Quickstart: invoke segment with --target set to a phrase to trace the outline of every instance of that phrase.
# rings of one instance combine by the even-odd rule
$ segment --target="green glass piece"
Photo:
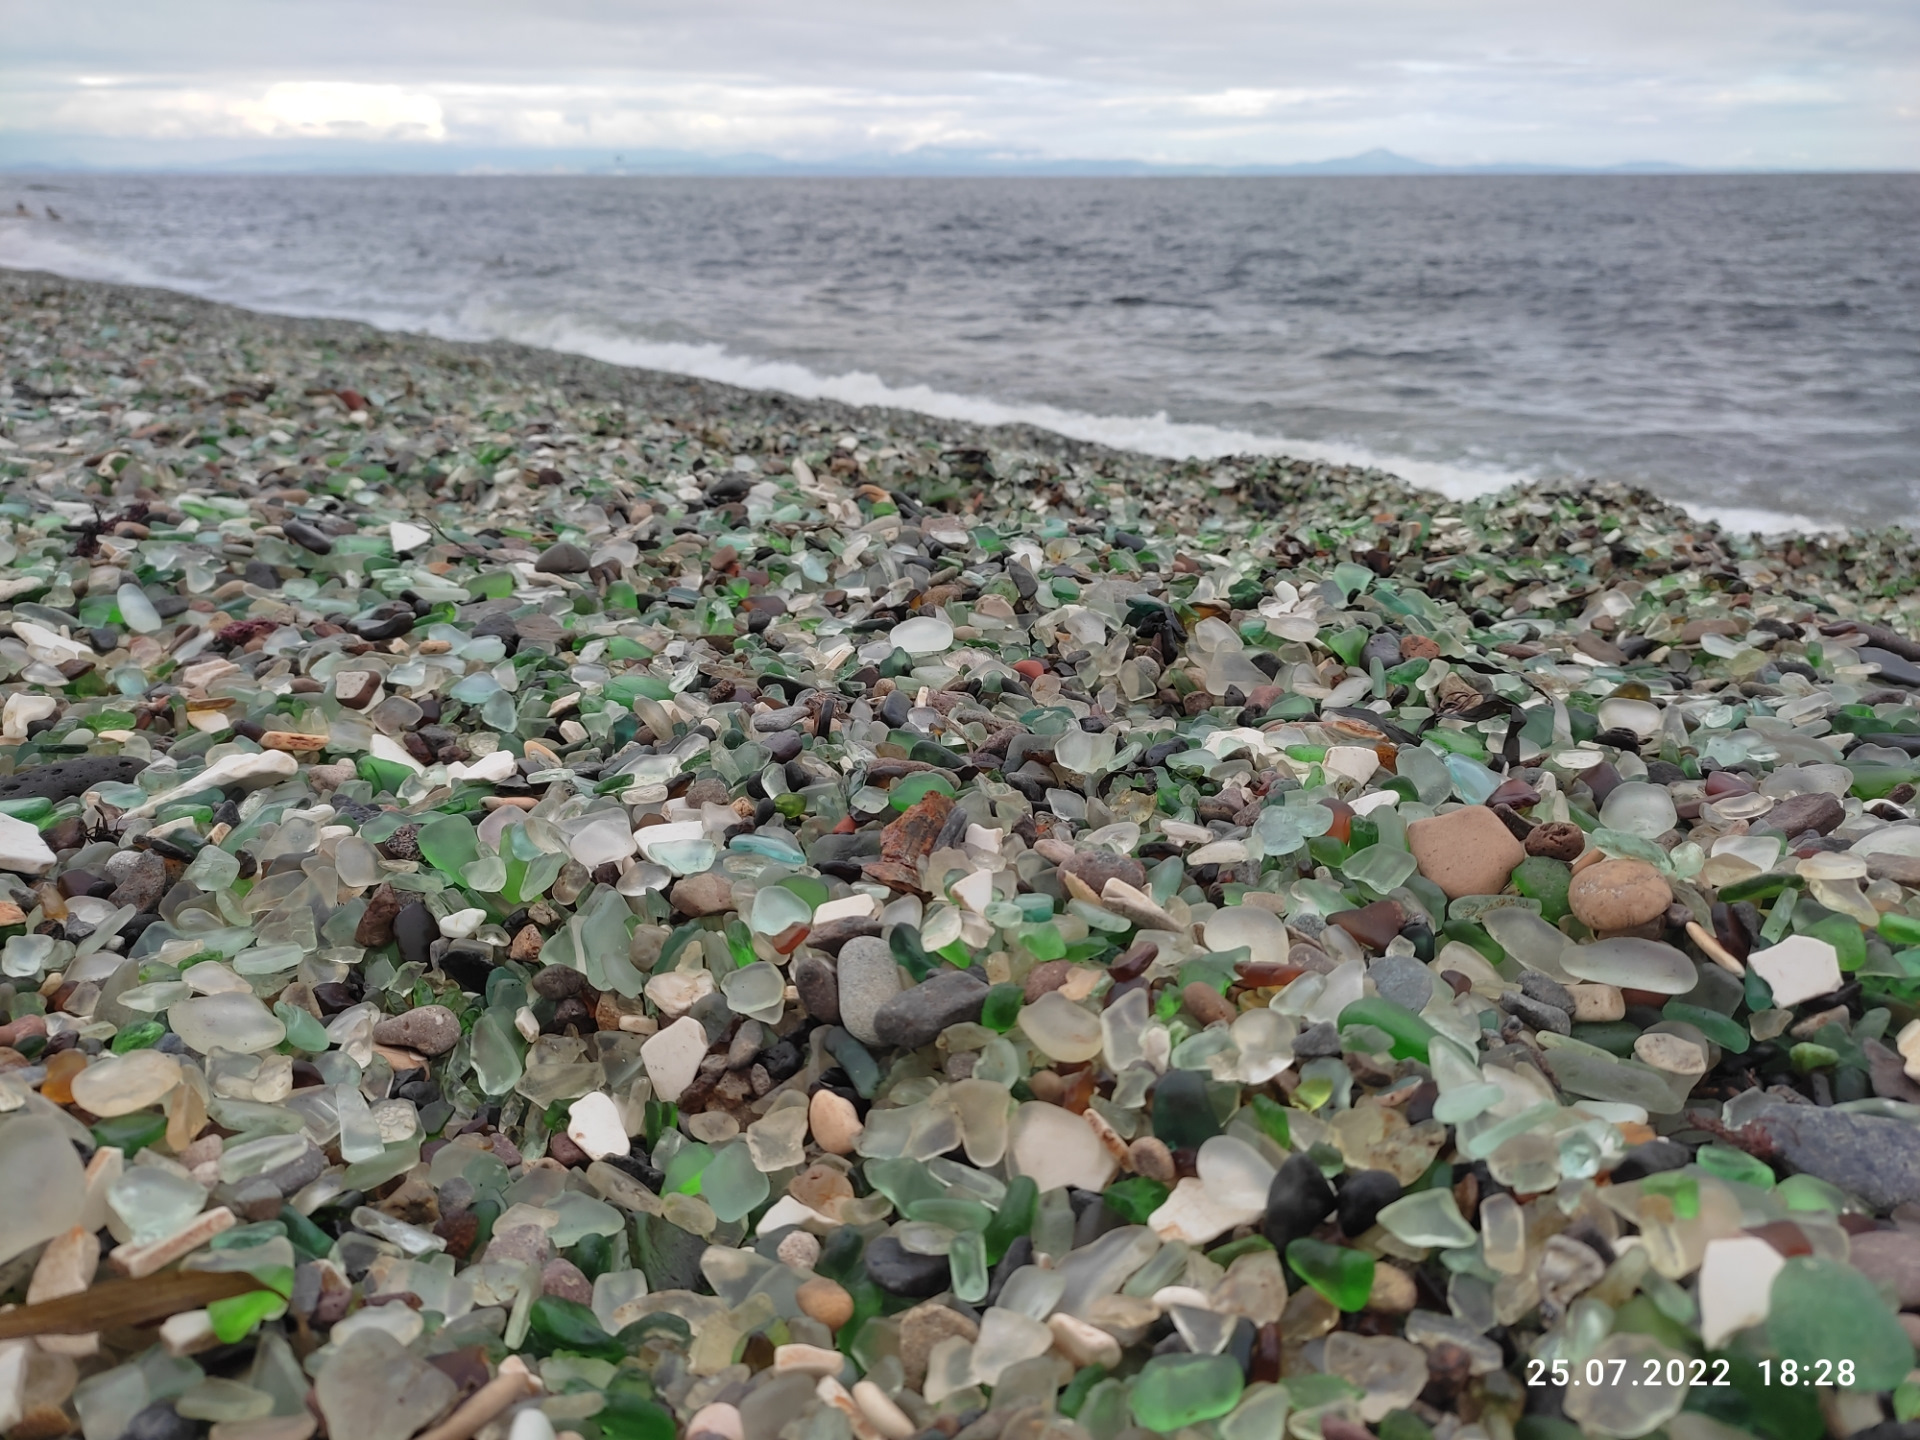
[[[1066,950],[1066,942],[1059,929],[1051,922],[1020,927],[1017,933],[1020,941],[1038,961],[1047,961],[1064,957]]]
[[[955,1298],[970,1303],[977,1303],[986,1297],[990,1279],[983,1234],[976,1230],[962,1230],[955,1235],[949,1248],[950,1285]]]
[[[1664,1019],[1693,1025],[1708,1039],[1730,1053],[1738,1054],[1745,1053],[1751,1045],[1751,1037],[1745,1027],[1719,1012],[1673,1000],[1667,1004],[1662,1012]]]
[[[331,1253],[335,1240],[298,1210],[289,1205],[283,1207],[279,1217],[289,1239],[296,1249],[313,1259],[325,1258]]]
[[[847,1031],[838,1027],[830,1027],[825,1044],[828,1050],[838,1061],[856,1090],[864,1098],[871,1098],[877,1090],[881,1077],[878,1063],[864,1045]]]
[[[1822,940],[1834,946],[1840,970],[1850,973],[1859,969],[1865,964],[1867,956],[1864,934],[1858,922],[1842,914],[1830,914],[1810,924],[1794,927],[1798,933]]]
[[[356,775],[373,787],[376,795],[383,792],[396,795],[413,772],[397,762],[379,759],[370,755],[362,755],[356,763]]]
[[[922,1202],[948,1200],[948,1190],[922,1163],[902,1158],[869,1160],[866,1166],[865,1177],[873,1189],[881,1193],[903,1214]]]
[[[1889,912],[1880,916],[1878,927],[1879,933],[1892,944],[1904,947],[1920,944],[1920,920],[1898,912]]]
[[[981,1023],[995,1032],[1004,1034],[1012,1029],[1024,1000],[1023,986],[1012,983],[1000,983],[989,988],[982,1010]]]
[[[1772,1282],[1767,1330],[1773,1347],[1782,1359],[1794,1359],[1806,1367],[1843,1357],[1853,1362],[1855,1390],[1866,1391],[1889,1389],[1905,1380],[1915,1361],[1914,1349],[1892,1308],[1882,1298],[1873,1280],[1845,1263],[1827,1259],[1800,1257],[1788,1260]]]
[[[1838,1065],[1840,1054],[1829,1046],[1811,1042],[1801,1042],[1793,1046],[1789,1052],[1791,1061],[1795,1069],[1804,1074]]]
[[[940,772],[922,772],[895,782],[888,792],[888,803],[893,810],[904,812],[932,791],[951,797],[957,793],[953,781]]]
[[[1255,1234],[1242,1237],[1219,1246],[1207,1253],[1207,1258],[1213,1263],[1226,1268],[1242,1256],[1275,1249],[1272,1242],[1262,1235]]]
[[[326,1050],[331,1043],[326,1033],[325,1025],[316,1017],[304,1009],[286,1002],[276,1002],[273,1008],[275,1016],[286,1026],[286,1042],[292,1049],[312,1054],[318,1054]]]
[[[1239,1362],[1227,1355],[1163,1355],[1149,1360],[1134,1380],[1129,1404],[1136,1422],[1152,1431],[1168,1433],[1226,1415],[1238,1402],[1245,1386]]]
[[[1152,1133],[1172,1149],[1195,1149],[1222,1131],[1207,1091],[1205,1078],[1200,1072],[1189,1070],[1170,1070],[1155,1086],[1152,1101]]]
[[[1773,898],[1789,888],[1797,890],[1804,882],[1797,877],[1779,872],[1767,872],[1721,887],[1717,893],[1717,898],[1729,904],[1745,900],[1761,900]]]
[[[1284,1150],[1291,1150],[1291,1124],[1286,1108],[1268,1095],[1256,1092],[1250,1103],[1252,1116],[1263,1132]]]
[[[1769,1166],[1757,1158],[1734,1148],[1710,1144],[1701,1147],[1694,1160],[1704,1170],[1722,1178],[1768,1189],[1773,1188],[1777,1183],[1775,1174]]]
[[[592,1418],[603,1440],[673,1440],[678,1430],[673,1416],[656,1401],[637,1394],[617,1395],[609,1390],[606,1406]],[[627,1348],[623,1339],[619,1348]]]
[[[1089,1391],[1109,1374],[1105,1366],[1095,1364],[1079,1369],[1057,1399],[1056,1408],[1059,1413],[1070,1418],[1077,1417],[1085,1404]]]
[[[0,801],[0,815],[4,815],[30,823],[36,823],[53,813],[55,806],[52,800],[40,797]]]
[[[706,1145],[695,1142],[682,1145],[669,1161],[662,1183],[662,1193],[698,1194],[701,1190],[703,1173],[714,1160],[714,1151]]]
[[[118,1148],[129,1161],[139,1151],[159,1141],[166,1134],[167,1120],[164,1114],[141,1111],[121,1116],[102,1118],[90,1130],[98,1144]]]
[[[1369,632],[1363,627],[1356,626],[1325,638],[1324,643],[1345,663],[1350,666],[1356,665],[1369,637]]]
[[[1039,1193],[1037,1183],[1029,1176],[1018,1176],[1008,1183],[1005,1195],[984,1234],[988,1264],[997,1264],[1015,1239],[1030,1234],[1037,1214]]]
[[[543,1353],[558,1351],[590,1355],[616,1362],[625,1354],[622,1347],[605,1332],[588,1306],[553,1295],[541,1295],[531,1306],[528,1340],[530,1346]]]
[[[1159,1209],[1171,1192],[1167,1185],[1143,1176],[1133,1176],[1110,1185],[1102,1193],[1101,1197],[1106,1206],[1132,1224],[1144,1225],[1155,1210]]]
[[[936,1224],[955,1231],[983,1232],[995,1213],[986,1205],[978,1201],[944,1197],[916,1200],[904,1209],[908,1219]]]
[[[1439,1033],[1420,1016],[1393,1002],[1380,997],[1364,997],[1344,1007],[1339,1018],[1339,1027],[1343,1030],[1352,1025],[1370,1025],[1384,1031],[1393,1038],[1392,1057],[1428,1061],[1429,1044]]]
[[[889,947],[896,963],[909,972],[916,982],[928,978],[939,966],[926,952],[917,927],[909,925],[896,925],[888,938]]]
[[[755,1167],[747,1142],[736,1140],[719,1148],[699,1176],[699,1192],[721,1221],[730,1223],[742,1219],[767,1199],[770,1192],[770,1183],[766,1175]]]
[[[284,1313],[287,1307],[287,1298],[269,1288],[210,1302],[206,1307],[211,1328],[221,1342],[231,1344],[241,1340],[261,1322]]]
[[[166,1027],[159,1021],[146,1021],[129,1027],[114,1037],[111,1048],[114,1054],[125,1054],[138,1049],[149,1048],[158,1042],[166,1032]]]
[[[1287,1263],[1298,1276],[1343,1312],[1356,1312],[1364,1306],[1373,1286],[1375,1259],[1364,1252],[1304,1237],[1291,1241],[1286,1250]]]
[[[1541,902],[1541,916],[1549,923],[1555,923],[1568,913],[1567,897],[1571,875],[1570,867],[1564,862],[1547,857],[1530,856],[1515,869],[1511,879],[1521,894]]]

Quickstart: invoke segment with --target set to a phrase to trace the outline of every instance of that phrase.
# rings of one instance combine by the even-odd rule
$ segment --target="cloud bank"
[[[543,153],[678,151],[717,156],[750,152],[796,161],[947,150],[1016,157],[1229,165],[1291,163],[1383,147],[1449,163],[1540,162],[1600,165],[1655,158],[1706,167],[1912,168],[1920,158],[1920,8],[1905,0],[1616,0],[1600,6],[1544,0],[1355,0],[1336,6],[1292,0],[981,0],[963,7],[829,0],[797,5],[766,0],[554,0],[537,6],[496,0],[173,0],[161,6],[124,0],[3,0],[0,16],[0,159],[107,163],[212,160],[294,147],[424,147],[523,154],[534,169]]]

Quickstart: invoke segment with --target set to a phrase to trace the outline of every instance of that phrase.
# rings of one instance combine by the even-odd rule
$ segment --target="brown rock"
[[[295,754],[320,751],[327,745],[327,736],[277,730],[264,732],[259,742],[263,749],[281,751]]]
[[[354,710],[365,709],[379,692],[382,686],[382,677],[378,672],[362,670],[345,670],[334,673],[335,696],[341,705]]]
[[[1528,855],[1559,860],[1569,863],[1578,858],[1586,846],[1585,834],[1579,826],[1570,822],[1554,821],[1537,825],[1527,837],[1524,848]]]
[[[543,946],[543,937],[538,927],[528,923],[522,927],[514,937],[509,950],[509,959],[529,964],[537,961]]]
[[[165,859],[156,851],[148,850],[139,853],[138,858],[109,897],[109,903],[117,907],[132,906],[136,912],[152,911],[169,887]]]
[[[555,1258],[542,1269],[542,1293],[573,1301],[583,1305],[592,1305],[592,1287],[582,1271],[571,1261],[564,1258]]]
[[[1613,858],[1588,866],[1572,877],[1568,890],[1568,903],[1577,919],[1599,934],[1631,929],[1659,919],[1674,899],[1669,884],[1651,864],[1634,858]]]
[[[1920,1307],[1920,1238],[1898,1229],[1871,1231],[1851,1236],[1849,1246],[1848,1263],[1883,1287],[1891,1287],[1902,1310]]]
[[[1758,821],[1756,828],[1779,832],[1790,839],[1810,830],[1822,835],[1828,834],[1845,820],[1845,808],[1838,798],[1826,792],[1813,792],[1789,797],[1779,802]]]
[[[918,1391],[925,1382],[929,1353],[939,1341],[954,1335],[973,1342],[978,1336],[978,1327],[972,1320],[940,1304],[930,1302],[913,1308],[896,1317],[899,1328],[899,1357],[904,1370],[907,1388]]]
[[[1046,994],[1058,990],[1064,985],[1073,966],[1073,962],[1062,959],[1042,962],[1032,967],[1024,982],[1024,1001],[1032,1005]]]
[[[1170,1185],[1176,1182],[1177,1176],[1176,1166],[1171,1152],[1164,1142],[1153,1136],[1143,1136],[1132,1141],[1129,1147],[1130,1168],[1137,1174]]]
[[[1181,997],[1184,1007],[1204,1025],[1231,1022],[1237,1012],[1237,1008],[1209,983],[1196,980],[1182,987]]]
[[[725,876],[713,870],[702,874],[685,877],[675,884],[671,893],[672,902],[678,912],[693,918],[729,912],[733,907],[732,885]]]
[[[1357,909],[1337,912],[1327,917],[1328,922],[1344,930],[1364,947],[1377,953],[1384,952],[1406,922],[1404,912],[1398,903],[1388,898]]]
[[[1139,860],[1107,851],[1076,851],[1058,864],[1058,869],[1064,885],[1070,877],[1085,887],[1085,894],[1075,892],[1078,897],[1095,904],[1108,878],[1116,878],[1137,889],[1144,889],[1147,884],[1146,869]]]
[[[379,947],[392,943],[394,919],[407,902],[407,898],[387,883],[382,883],[368,898],[367,906],[357,925],[354,937],[355,943],[364,947]]]
[[[1407,635],[1400,638],[1399,649],[1402,660],[1425,659],[1430,660],[1439,658],[1442,652],[1440,647],[1432,640],[1426,637],[1417,635]]]
[[[1526,858],[1526,851],[1494,813],[1482,806],[1470,806],[1435,817],[1413,821],[1407,828],[1408,843],[1422,875],[1442,889],[1450,899],[1466,896],[1500,893],[1514,868]]]

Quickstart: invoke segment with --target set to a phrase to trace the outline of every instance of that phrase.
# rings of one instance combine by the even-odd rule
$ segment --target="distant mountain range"
[[[43,138],[0,135],[0,171],[14,174],[93,171],[223,174],[467,174],[791,177],[960,177],[964,176],[1119,177],[1558,175],[1652,175],[1726,173],[1655,160],[1596,167],[1528,162],[1447,165],[1418,160],[1380,147],[1343,158],[1285,164],[1224,166],[1125,160],[1052,159],[990,150],[932,149],[800,161],[753,153],[718,155],[669,150],[625,151],[497,148],[451,145],[350,143],[290,144],[265,150],[227,141],[216,150],[205,143],[151,142],[50,142]]]

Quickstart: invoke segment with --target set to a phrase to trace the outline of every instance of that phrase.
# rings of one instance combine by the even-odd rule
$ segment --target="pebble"
[[[1450,898],[1497,893],[1504,888],[1511,873],[1526,856],[1525,850],[1493,812],[1481,806],[1466,806],[1439,816],[1410,823],[1406,826],[1407,842],[1422,876],[1435,884]]]
[[[907,1051],[932,1043],[948,1027],[980,1019],[988,986],[970,971],[946,970],[889,998],[873,1014],[872,1026],[877,1042]]]
[[[881,1037],[876,1028],[876,1018],[882,1007],[901,994],[903,989],[898,964],[888,944],[876,938],[861,937],[850,940],[841,948],[835,967],[838,979],[838,1008],[840,1023],[857,1039],[868,1045],[881,1044]]]
[[[949,1283],[949,1264],[946,1256],[920,1254],[907,1251],[894,1236],[884,1235],[868,1244],[864,1252],[863,1261],[868,1277],[876,1287],[890,1295],[911,1298],[925,1298],[943,1291]]]
[[[1660,919],[1674,899],[1670,886],[1658,870],[1645,861],[1630,859],[1611,859],[1589,866],[1573,876],[1567,891],[1567,902],[1576,917],[1598,935],[1634,929]]]
[[[1829,943],[1810,935],[1789,936],[1773,946],[1752,952],[1748,957],[1749,967],[1767,983],[1777,1007],[1790,1008],[1839,989],[1842,979],[1836,949]]]
[[[373,1035],[376,1043],[401,1046],[431,1057],[442,1055],[451,1050],[461,1037],[460,1019],[450,1009],[441,1005],[423,1005],[385,1019],[375,1025]]]
[[[1271,1183],[1261,1232],[1283,1255],[1291,1241],[1310,1235],[1336,1207],[1336,1196],[1317,1165],[1305,1156],[1296,1155],[1288,1158],[1279,1167]]]
[[[640,1056],[657,1097],[666,1102],[677,1101],[691,1083],[708,1048],[707,1034],[703,1025],[691,1016],[684,1016],[647,1040],[640,1046]]]
[[[836,1332],[852,1318],[855,1308],[853,1299],[843,1286],[832,1280],[821,1277],[814,1277],[802,1283],[796,1293],[796,1302],[805,1314]]]
[[[809,1128],[815,1142],[827,1153],[839,1155],[851,1154],[864,1127],[854,1106],[843,1097],[825,1089],[814,1092],[809,1103]]]

